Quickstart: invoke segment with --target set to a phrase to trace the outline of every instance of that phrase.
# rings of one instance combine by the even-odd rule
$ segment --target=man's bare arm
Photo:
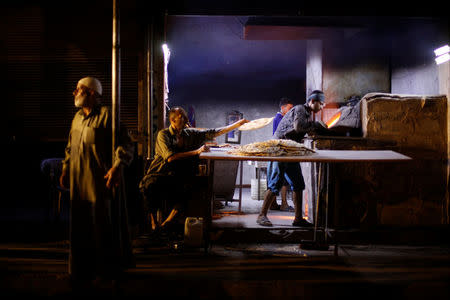
[[[215,135],[215,137],[225,134],[239,127],[244,124],[249,122],[249,121],[245,119],[241,119],[234,123],[224,127],[218,128],[218,130]]]
[[[203,152],[208,151],[209,151],[209,147],[208,147],[204,145],[203,146],[195,150],[184,152],[182,152],[176,153],[169,157],[168,160],[169,163],[175,160],[177,160],[193,156],[198,155]]]

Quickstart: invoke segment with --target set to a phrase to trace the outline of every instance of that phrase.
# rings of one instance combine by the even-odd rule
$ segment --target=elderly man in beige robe
[[[69,272],[73,280],[89,281],[105,277],[112,276],[124,268],[132,257],[129,239],[125,200],[121,193],[123,180],[122,173],[122,168],[130,164],[133,158],[133,145],[126,131],[122,129],[119,144],[112,160],[112,117],[109,108],[100,104],[100,98],[102,94],[102,87],[100,81],[92,77],[84,77],[78,83],[74,95],[75,106],[80,108],[73,119],[63,162],[63,168],[59,183],[64,187],[70,186],[71,207],[70,226],[70,243]]]

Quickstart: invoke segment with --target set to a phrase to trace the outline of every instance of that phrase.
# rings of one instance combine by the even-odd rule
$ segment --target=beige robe
[[[69,273],[76,278],[91,279],[98,275],[113,274],[123,263],[123,259],[131,254],[129,243],[128,227],[125,200],[122,184],[119,188],[107,189],[104,177],[112,165],[112,131],[111,127],[112,117],[109,109],[104,106],[96,106],[88,116],[84,116],[83,111],[78,111],[73,119],[63,163],[63,171],[70,173],[70,186],[71,206],[70,239],[71,245],[69,263]],[[121,129],[122,134],[117,148],[115,152],[114,165],[120,167],[129,165],[133,158],[133,145],[126,131]]]

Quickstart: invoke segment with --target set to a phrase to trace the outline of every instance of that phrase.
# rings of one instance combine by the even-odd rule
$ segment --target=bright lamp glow
[[[447,45],[444,46],[434,50],[436,56],[435,60],[438,65],[443,63],[449,60],[450,58],[450,53],[449,55],[450,49],[450,47]]]
[[[450,47],[447,45],[444,46],[439,48],[435,50],[434,51],[436,56],[440,56],[442,55],[450,52]]]
[[[441,55],[435,58],[436,64],[438,64],[438,65],[443,63],[449,60],[450,60],[450,54],[448,53]]]
[[[167,57],[168,52],[169,54],[169,49],[167,45],[168,44],[163,44],[162,47],[164,53]]]

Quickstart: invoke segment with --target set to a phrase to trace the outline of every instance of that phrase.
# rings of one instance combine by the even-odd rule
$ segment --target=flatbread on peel
[[[253,120],[240,126],[238,129],[242,131],[250,130],[254,130],[262,128],[268,125],[274,118],[275,117],[271,117],[267,118],[261,118]]]

